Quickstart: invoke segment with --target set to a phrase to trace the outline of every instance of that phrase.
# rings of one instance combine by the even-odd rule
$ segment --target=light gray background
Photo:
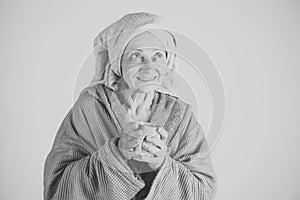
[[[148,11],[176,20],[176,29],[189,36],[204,46],[217,65],[223,77],[227,95],[227,116],[222,136],[212,154],[219,185],[216,199],[221,200],[280,199],[295,200],[300,199],[299,184],[300,186],[299,125],[299,106],[300,96],[299,92],[300,12],[300,3],[295,1],[184,1],[180,4],[173,1],[112,1],[26,1],[7,1],[0,1],[0,22],[1,108],[1,131],[0,199],[28,199],[35,200],[42,199],[42,179],[45,158],[49,151],[59,125],[72,104],[74,84],[79,68],[91,50],[93,39],[100,30],[125,14],[134,11]]]

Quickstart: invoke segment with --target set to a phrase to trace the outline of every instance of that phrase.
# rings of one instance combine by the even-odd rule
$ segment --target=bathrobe
[[[114,91],[102,84],[95,84],[84,90],[62,121],[57,133],[50,152],[47,156],[44,169],[44,200],[92,200],[96,199],[111,200],[128,200],[133,199],[162,200],[166,199],[177,200],[206,200],[214,198],[216,191],[216,176],[209,152],[209,148],[202,129],[193,113],[191,105],[182,101],[176,96],[156,91],[151,106],[150,122],[165,129],[169,134],[167,140],[168,153],[162,166],[152,174],[150,179],[143,179],[143,174],[134,173],[126,160],[124,160],[116,144],[123,131],[125,121],[124,117],[126,112],[123,106],[119,101]],[[141,192],[147,188],[146,197],[140,197]]]

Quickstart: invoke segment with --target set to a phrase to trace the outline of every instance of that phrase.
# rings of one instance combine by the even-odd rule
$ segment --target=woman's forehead
[[[125,49],[124,53],[135,50],[140,50],[152,48],[157,49],[164,50],[164,46],[163,46],[161,41],[149,32],[144,32],[140,34],[139,34],[132,39],[127,45]]]

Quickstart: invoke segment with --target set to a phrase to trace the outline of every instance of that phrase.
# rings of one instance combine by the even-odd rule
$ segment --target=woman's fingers
[[[155,159],[157,159],[155,156],[148,152],[142,152],[144,153],[137,155],[139,156],[133,156],[132,159],[138,161],[142,162],[151,163],[155,162]]]
[[[155,146],[150,143],[146,141],[144,141],[142,145],[143,149],[152,154],[153,155],[158,156],[159,154],[160,149],[156,146]]]
[[[127,140],[126,145],[126,146],[131,148],[134,147],[135,147],[141,144],[143,140],[143,138],[137,138],[134,140],[129,141],[131,140]]]
[[[122,155],[126,155],[124,156],[129,160],[133,157],[137,156],[141,153],[140,152],[134,149],[130,150],[131,149],[120,149],[120,151],[124,154]]]
[[[134,122],[129,122],[125,128],[124,127],[124,132],[127,133],[127,134],[132,132],[138,128],[139,126],[136,122],[132,121]]]
[[[168,132],[162,127],[157,128],[156,130],[146,126],[141,128],[137,122],[132,121],[128,123],[124,130],[124,134],[121,137],[120,143],[122,144],[120,146],[127,158],[132,158],[136,156],[140,156],[146,162],[147,159],[153,159],[162,155],[166,152],[166,140],[168,136]],[[143,139],[146,137],[146,140]]]
[[[141,158],[154,158],[157,157],[153,154],[145,150],[141,153]]]
[[[166,140],[168,136],[168,132],[162,127],[160,127],[158,128],[158,132],[161,136],[161,139],[165,141]]]
[[[150,143],[155,146],[156,146],[160,149],[165,149],[166,147],[166,145],[164,141],[156,137],[146,137],[146,141],[149,143]]]
[[[126,134],[130,137],[137,138],[142,138],[144,135],[143,131],[139,129],[128,133]]]
[[[135,148],[140,145],[141,145],[144,138],[143,133],[141,130],[138,130],[134,131],[128,134],[126,134],[122,137],[124,137],[124,145],[122,146],[126,146],[127,149]]]

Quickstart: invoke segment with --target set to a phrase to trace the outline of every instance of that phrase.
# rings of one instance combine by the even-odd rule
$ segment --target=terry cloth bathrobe
[[[111,61],[97,61],[96,66],[96,73],[91,85],[82,91],[78,99],[64,118],[58,130],[51,150],[46,159],[44,170],[44,200],[50,200],[54,199],[61,200],[69,200],[73,199],[84,200],[104,199],[111,200],[148,199],[159,200],[170,199],[175,200],[180,199],[185,200],[189,199],[202,200],[214,199],[216,189],[216,177],[209,153],[209,149],[203,132],[192,111],[191,105],[182,101],[177,97],[165,91],[155,91],[151,107],[150,122],[158,126],[162,126],[169,134],[167,139],[168,153],[162,166],[151,174],[151,178],[133,172],[121,155],[116,143],[123,131],[126,111],[116,96],[112,83],[118,73],[111,63],[109,68],[106,64],[104,71],[97,68],[102,65]],[[123,17],[127,22],[123,27],[119,24],[118,28],[131,27],[127,24],[135,23],[136,27],[142,26],[146,23],[153,23],[157,20],[157,16],[145,13],[135,13]],[[131,18],[136,20],[129,20]]]

